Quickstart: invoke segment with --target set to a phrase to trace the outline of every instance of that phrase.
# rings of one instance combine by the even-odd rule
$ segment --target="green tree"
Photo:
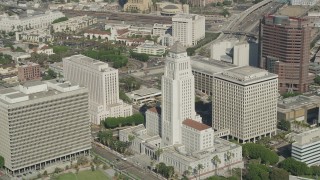
[[[127,103],[132,103],[131,99],[127,96],[123,90],[119,90],[119,98],[122,100]]]
[[[67,17],[63,17],[56,19],[51,23],[53,24],[65,21],[69,20],[68,19]]]
[[[269,179],[272,180],[289,180],[289,173],[283,169],[278,168],[274,167],[272,167],[271,169],[270,167],[269,173],[270,173],[269,175]]]
[[[217,172],[218,166],[221,162],[220,157],[219,159],[218,155],[216,155],[210,160],[214,163],[215,167],[215,175],[217,175]]]
[[[316,176],[320,176],[320,166],[311,166],[310,169],[311,167],[312,175]]]
[[[88,163],[89,162],[87,157],[83,156],[79,156],[77,160],[77,165],[84,165]]]
[[[148,55],[144,53],[136,53],[132,51],[130,51],[130,57],[136,59],[140,61],[145,62],[149,60],[149,55]]]
[[[246,175],[246,179],[251,180],[269,180],[269,174],[268,169],[265,165],[257,164],[249,164],[248,167],[248,173]]]
[[[198,164],[197,167],[198,175],[199,179],[201,179],[200,174],[201,176],[201,170],[205,168],[204,167],[202,164]]]
[[[247,143],[242,146],[243,148],[243,156],[246,157],[253,159],[258,159],[260,158],[262,163],[269,163],[272,165],[276,164],[279,160],[279,158],[277,154],[269,149],[260,144],[248,143]]]
[[[53,69],[48,69],[47,73],[46,74],[43,78],[44,80],[48,80],[57,78],[57,73],[52,70]]]
[[[232,1],[228,0],[224,0],[223,3],[223,5],[230,6],[232,3]]]
[[[315,83],[319,85],[320,85],[320,76],[318,75],[317,75],[314,80]]]
[[[278,123],[277,127],[282,130],[287,131],[289,131],[291,128],[291,123],[290,122],[283,119],[281,119]]]
[[[5,164],[5,160],[4,157],[0,156],[0,168],[3,168]]]
[[[279,163],[279,167],[282,168],[287,171],[294,175],[300,176],[303,175],[308,175],[312,174],[311,170],[312,169],[308,167],[306,163],[302,162],[300,162],[290,157]]]
[[[43,172],[43,176],[47,176],[48,174],[47,170],[46,170]]]

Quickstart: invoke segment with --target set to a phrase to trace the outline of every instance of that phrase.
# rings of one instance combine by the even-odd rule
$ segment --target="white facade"
[[[16,39],[16,41],[28,42],[33,43],[47,43],[52,42],[54,38],[53,37],[50,33],[50,30],[48,29],[44,29],[45,28],[41,29],[34,29],[28,30],[21,32],[17,32],[15,33]]]
[[[0,155],[5,158],[5,167],[8,173],[13,174],[19,174],[26,173],[42,169],[50,164],[70,160],[75,160],[76,156],[88,154],[91,147],[90,130],[90,126],[88,114],[88,89],[68,82],[61,83],[54,80],[49,81],[30,81],[16,87],[3,89],[0,90]]]
[[[196,119],[195,104],[194,77],[191,70],[190,57],[188,57],[185,49],[180,43],[176,43],[170,50],[165,62],[165,71],[162,77],[161,89],[162,91],[162,114],[162,136],[163,142],[165,146],[182,143],[181,136],[182,138],[181,127],[182,122],[186,119]]]
[[[298,161],[303,162],[310,166],[313,165],[319,165],[320,163],[320,128],[316,128],[299,134],[294,137],[295,142],[292,145],[292,151],[291,153],[292,157]]]
[[[223,173],[229,169],[237,167],[243,168],[242,155],[242,147],[219,138],[214,138],[214,131],[211,127],[201,123],[201,118],[196,115],[194,108],[194,79],[191,70],[190,59],[187,55],[184,47],[180,43],[176,42],[170,50],[166,60],[165,69],[165,73],[162,78],[162,94],[161,117],[161,121],[159,121],[159,109],[155,108],[149,109],[146,113],[146,128],[140,125],[119,131],[119,139],[122,141],[129,141],[129,136],[135,136],[131,148],[134,152],[146,155],[160,162],[164,162],[166,165],[174,167],[176,171],[182,174],[187,170],[192,172],[197,168],[198,164],[202,164],[205,168],[200,171],[201,177],[205,178],[211,176],[216,172]],[[158,157],[156,151],[160,149],[164,150],[162,154]],[[154,133],[159,127],[161,127],[159,134]],[[219,159],[220,163],[214,163],[213,159]]]
[[[134,49],[133,48],[133,52],[139,53],[143,53],[145,54],[161,56],[165,53],[166,47],[164,46],[158,45],[156,44],[152,41],[146,41],[146,42],[140,45]]]
[[[174,44],[175,40],[170,34],[166,34],[164,35],[159,37],[158,40],[157,40],[160,45],[165,46],[172,46]]]
[[[172,25],[170,24],[159,24],[155,23],[153,27],[152,34],[154,36],[162,36],[168,33],[171,33],[172,29]]]
[[[230,135],[241,142],[256,141],[256,138],[261,138],[261,136],[271,135],[276,133],[277,115],[278,80],[278,76],[261,69],[255,68],[248,66],[244,66],[228,70],[214,76],[212,95],[213,100],[213,122],[212,122],[214,129],[219,130],[230,129]]]
[[[119,98],[119,91],[118,70],[113,68],[109,67],[107,63],[102,62],[82,55],[75,55],[63,59],[63,71],[64,77],[72,82],[78,83],[85,86],[89,88],[89,111],[91,122],[95,124],[100,124],[100,121],[105,119],[107,117],[124,117],[132,115],[132,106],[127,104],[123,102]]]
[[[214,131],[211,127],[196,121],[189,119],[187,119],[183,121],[182,126],[182,142],[185,146],[185,150],[188,152],[195,152],[214,147],[213,141],[214,143]]]
[[[14,31],[24,31],[30,29],[35,29],[48,28],[54,20],[65,16],[64,14],[58,11],[47,11],[43,14],[30,14],[29,13],[27,17],[19,17],[18,15],[10,16],[6,14],[0,16],[0,25],[1,23],[0,30],[2,30],[7,32]]]
[[[145,116],[146,114],[146,126],[147,132],[148,134],[153,136],[156,135],[160,135],[161,133],[161,111],[160,107],[154,107],[147,110]]]
[[[172,36],[178,41],[183,44],[183,46],[187,47],[196,45],[198,41],[204,38],[205,36],[205,17],[194,14],[179,14],[172,17]]]
[[[94,24],[97,23],[97,18],[94,18],[90,16],[84,15],[85,16],[80,16],[71,18],[66,21],[61,22],[53,24],[52,25],[54,32],[71,32],[75,31],[76,32],[84,28]]]
[[[309,6],[311,6],[315,5],[318,1],[319,0],[290,0],[290,4],[293,5]]]

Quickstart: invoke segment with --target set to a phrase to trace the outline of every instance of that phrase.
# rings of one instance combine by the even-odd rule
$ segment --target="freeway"
[[[114,167],[120,171],[129,173],[135,177],[134,179],[149,180],[157,180],[158,178],[153,175],[155,174],[152,174],[145,170],[139,167],[138,167],[131,163],[127,161],[121,159],[121,157],[116,155],[112,153],[108,150],[100,147],[93,143],[92,144],[92,152],[93,152],[101,157],[106,159],[114,164]]]

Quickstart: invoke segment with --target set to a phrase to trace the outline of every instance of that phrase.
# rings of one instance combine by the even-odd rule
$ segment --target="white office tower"
[[[276,133],[277,115],[278,80],[278,76],[261,69],[248,66],[247,66],[230,69],[214,76],[213,88],[212,93],[213,91],[213,122],[212,122],[214,129],[221,131],[222,130],[226,130],[230,132],[230,136],[242,143],[250,141],[254,142],[258,139],[265,136],[269,136]]]
[[[48,81],[30,81],[16,87],[1,89],[0,94],[0,155],[4,157],[6,172],[13,175],[24,174],[41,169],[58,162],[63,162],[69,160],[73,160],[80,155],[88,155],[91,148],[91,139],[89,118],[88,111],[88,89],[68,82],[58,82],[54,80]]]
[[[165,146],[175,144],[181,144],[181,125],[184,120],[188,119],[197,119],[195,109],[195,101],[194,78],[191,68],[190,59],[187,55],[186,49],[177,41],[170,49],[167,57],[165,63],[165,71],[162,77],[162,114],[162,136],[163,142]]]
[[[205,17],[194,14],[179,14],[172,17],[172,35],[174,39],[180,42],[183,46],[187,47],[197,45],[197,42],[205,37]]]
[[[88,57],[83,55],[75,55],[63,59],[63,69],[64,77],[72,82],[88,87],[89,91],[89,109],[90,119],[92,123],[96,124],[100,124],[100,121],[105,119],[107,117],[124,117],[132,115],[132,106],[125,103],[119,99],[119,89],[118,70],[113,68],[109,67],[107,63],[102,62]]]

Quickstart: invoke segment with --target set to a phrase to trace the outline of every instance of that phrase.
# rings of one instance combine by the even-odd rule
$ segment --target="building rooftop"
[[[14,104],[26,101],[30,101],[34,99],[39,99],[52,96],[63,93],[81,89],[84,89],[84,87],[79,87],[79,85],[72,84],[69,82],[60,82],[54,79],[55,80],[43,81],[29,81],[23,84],[21,84],[15,87],[3,89],[0,90],[0,104],[8,104],[6,105]]]
[[[299,134],[294,137],[295,142],[291,145],[295,146],[304,146],[315,142],[320,141],[320,128],[316,128],[311,130],[310,130]]]
[[[182,124],[183,124],[190,127],[195,129],[199,131],[201,131],[211,128],[210,126],[204,124],[191,119],[187,119],[183,121]]]
[[[320,97],[315,95],[310,96],[310,97],[302,95],[298,95],[300,96],[291,97],[283,99],[279,99],[278,102],[278,111],[284,111],[288,110],[290,111],[293,109],[301,108],[307,106],[315,104],[319,104],[320,102]]]
[[[154,88],[140,88],[142,89],[137,90],[127,93],[126,93],[128,97],[132,98],[133,99],[137,99],[144,98],[148,97],[161,95],[161,90]]]
[[[273,79],[279,77],[275,74],[270,73],[267,71],[262,69],[249,66],[242,66],[244,67],[239,67],[230,69],[221,73],[221,74],[216,75],[217,78],[222,79],[228,80],[238,84],[246,85],[267,79]]]
[[[192,56],[191,58],[191,62],[192,70],[193,70],[206,73],[207,74],[213,74],[220,73],[226,70],[237,67],[237,66],[232,64],[221,61],[211,59],[201,56]]]
[[[182,18],[191,19],[195,19],[196,17],[200,17],[200,16],[196,14],[191,14],[181,13],[180,14],[176,14],[176,15],[172,17],[174,18]]]
[[[179,42],[177,41],[172,45],[174,46],[169,47],[169,52],[175,53],[176,54],[181,53],[185,53],[186,52],[186,48]]]
[[[149,108],[148,111],[150,111],[154,113],[161,114],[161,108],[159,107],[151,107],[153,108]]]

